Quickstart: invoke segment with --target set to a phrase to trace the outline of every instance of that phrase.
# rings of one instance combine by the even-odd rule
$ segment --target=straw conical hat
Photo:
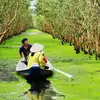
[[[38,52],[42,50],[43,50],[44,46],[40,44],[36,43],[31,47],[30,51],[33,52]]]

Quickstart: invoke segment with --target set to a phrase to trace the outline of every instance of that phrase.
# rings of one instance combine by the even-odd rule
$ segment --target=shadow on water
[[[58,100],[58,97],[60,97],[64,98],[64,95],[61,94],[56,92],[54,88],[52,88],[51,83],[49,80],[46,79],[53,76],[53,71],[51,70],[45,70],[41,69],[38,67],[33,67],[28,70],[20,71],[16,74],[22,75],[25,80],[26,80],[29,85],[30,83],[30,89],[26,92],[25,93],[29,99],[30,100]],[[66,99],[61,99],[64,100]]]
[[[59,100],[64,100],[65,100],[65,95],[62,94],[57,92],[52,86],[50,82],[51,81],[45,80],[36,80],[34,81],[33,81],[30,89],[26,92],[25,91],[25,96],[27,96],[29,100],[58,100],[57,98],[59,98]]]

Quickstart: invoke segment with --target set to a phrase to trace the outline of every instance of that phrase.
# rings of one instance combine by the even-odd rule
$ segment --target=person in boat
[[[48,61],[44,55],[43,48],[45,47],[43,45],[36,43],[31,47],[30,52],[28,59],[28,62],[27,69],[30,69],[25,72],[27,73],[25,79],[26,77],[27,82],[31,85],[31,89],[29,90],[34,91],[35,90],[39,92],[39,90],[40,92],[42,87],[43,89],[46,85],[44,87],[44,83],[47,83],[47,85],[49,81],[46,81],[46,77],[47,78],[53,75],[53,73],[50,67],[49,69],[49,66],[46,66],[46,64]]]
[[[47,62],[46,56],[45,58],[43,50],[44,46],[43,45],[36,43],[31,47],[30,52],[28,59],[28,66],[26,67],[30,68],[35,67],[33,68],[37,67],[43,69],[45,69],[45,66]]]
[[[53,75],[52,66],[48,60],[46,58],[43,51],[44,46],[40,44],[36,43],[31,47],[29,56],[28,57],[28,64],[24,70],[23,66],[21,70],[17,70],[18,74],[21,75],[25,80],[26,78],[27,83],[30,84],[31,88],[26,92],[24,93],[30,95],[30,96],[28,97],[38,98],[34,100],[43,100],[41,99],[43,96],[43,92],[44,94],[45,89],[49,88],[50,84],[51,84],[50,81],[47,80],[47,78],[52,76]],[[38,95],[35,95],[35,97],[34,97],[33,93],[34,94],[34,93]],[[19,66],[18,68],[20,69]]]
[[[37,72],[43,71],[50,68],[48,67],[50,66],[46,66],[46,65],[48,61],[44,55],[43,48],[45,47],[43,45],[36,43],[31,47],[29,56],[28,57],[28,63],[27,68],[30,69],[30,75],[35,75],[33,74],[37,75],[35,74],[39,75],[40,73]],[[32,72],[33,69],[34,72]]]
[[[19,53],[21,58],[25,58],[24,61],[27,62],[27,59],[30,52],[30,47],[31,49],[32,45],[28,43],[28,39],[27,38],[23,38],[22,41],[22,45],[19,50]]]

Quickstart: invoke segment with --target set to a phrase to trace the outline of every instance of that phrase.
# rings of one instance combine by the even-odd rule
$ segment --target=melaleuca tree
[[[99,50],[100,46],[100,9],[99,2],[96,0],[37,0],[37,3],[36,8],[37,6],[36,13],[38,15],[40,15],[44,17],[44,21],[43,19],[42,24],[40,22],[40,26],[45,27],[45,31],[49,32],[52,36],[53,34],[53,37],[58,38],[62,40],[62,44],[66,42],[70,43],[70,45],[73,44],[75,48],[77,54],[78,52],[79,54],[81,48],[83,52],[84,51],[85,54],[90,54],[91,56],[94,52],[96,56],[96,59],[99,58],[100,52],[99,54],[100,48]],[[46,25],[45,23],[46,21]],[[48,28],[49,26],[50,28]],[[47,30],[49,29],[49,31]]]
[[[31,22],[32,17],[31,14],[31,10],[29,9],[30,5],[30,0],[0,0],[0,42],[2,42],[6,39],[14,35],[20,34],[21,32],[26,30],[27,28],[31,27],[32,23],[31,25],[32,20]]]

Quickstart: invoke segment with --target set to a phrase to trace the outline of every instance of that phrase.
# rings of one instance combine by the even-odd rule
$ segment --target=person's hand
[[[19,60],[24,61],[25,61],[25,58],[22,58]]]
[[[44,69],[49,69],[48,65],[47,67],[46,65]]]

